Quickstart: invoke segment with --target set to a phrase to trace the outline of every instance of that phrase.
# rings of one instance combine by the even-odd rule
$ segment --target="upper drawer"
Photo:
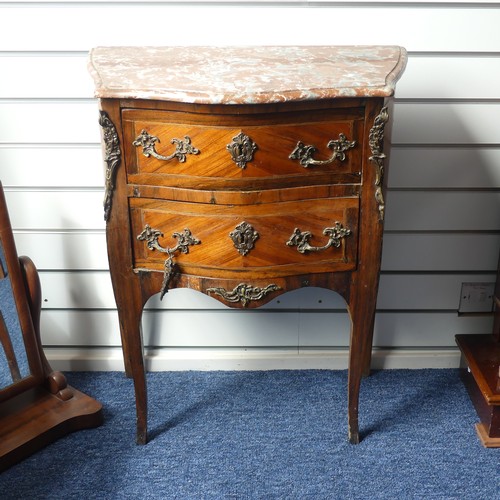
[[[252,181],[262,179],[300,184],[309,183],[358,183],[360,179],[361,157],[363,137],[363,109],[349,108],[300,112],[274,113],[251,115],[212,115],[150,110],[123,109],[123,122],[128,181],[135,184],[170,185],[193,187],[227,188],[231,183],[236,188],[251,186]]]

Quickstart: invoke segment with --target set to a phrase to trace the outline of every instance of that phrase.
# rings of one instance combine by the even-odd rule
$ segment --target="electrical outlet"
[[[468,313],[493,312],[493,302],[495,283],[473,282],[466,282],[462,284],[459,308],[458,313]]]

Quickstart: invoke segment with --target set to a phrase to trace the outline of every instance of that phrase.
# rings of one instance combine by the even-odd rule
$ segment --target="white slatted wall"
[[[98,45],[396,44],[406,47],[409,53],[408,69],[398,85],[381,280],[375,338],[377,367],[410,367],[457,366],[458,360],[454,334],[491,331],[491,316],[457,316],[461,282],[494,281],[500,241],[500,10],[498,4],[485,2],[255,1],[186,2],[69,1],[0,2],[0,177],[5,189],[19,253],[30,255],[40,270],[43,289],[42,337],[54,367],[62,369],[121,369],[119,329],[107,266],[102,205],[103,185],[97,106],[86,67],[88,49]],[[334,292],[306,289],[284,295],[259,311],[232,311],[210,298],[184,289],[170,292],[162,305],[153,297],[144,316],[145,344],[151,347],[151,369],[224,368],[345,367],[350,323],[343,302]]]

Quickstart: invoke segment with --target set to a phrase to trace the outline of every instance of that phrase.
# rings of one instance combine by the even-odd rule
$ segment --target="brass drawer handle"
[[[299,141],[293,151],[288,157],[293,160],[298,160],[301,165],[305,168],[312,166],[326,165],[331,163],[336,160],[343,161],[346,159],[346,151],[352,148],[356,145],[356,141],[349,141],[343,133],[339,133],[339,140],[330,140],[326,146],[333,151],[333,155],[327,160],[315,160],[312,156],[318,149],[312,145],[305,145],[303,142]]]
[[[142,130],[139,136],[134,140],[132,144],[137,147],[142,146],[144,156],[148,157],[152,156],[158,160],[167,161],[177,158],[180,163],[185,162],[187,154],[200,154],[199,150],[191,145],[191,141],[190,137],[186,136],[182,139],[172,138],[170,143],[175,144],[175,152],[168,156],[160,155],[155,149],[155,144],[160,142],[160,138],[149,134],[146,130]]]
[[[312,236],[312,233],[308,231],[303,232],[296,228],[290,238],[285,245],[292,246],[296,246],[299,253],[324,251],[333,246],[337,248],[341,246],[341,239],[351,234],[351,230],[343,227],[340,222],[336,222],[334,227],[330,227],[324,228],[323,233],[324,235],[329,237],[328,241],[324,246],[318,247],[312,246],[308,243]]]
[[[281,290],[281,287],[275,284],[268,284],[265,288],[255,287],[245,283],[239,283],[233,290],[229,291],[221,287],[208,288],[207,291],[209,294],[214,293],[222,297],[227,301],[232,303],[241,302],[244,308],[246,307],[250,301],[260,300],[273,291]]]
[[[168,254],[164,267],[164,277],[160,293],[160,300],[168,291],[168,287],[175,271],[175,263],[173,259],[173,254],[179,251],[185,254],[189,253],[189,246],[199,244],[202,242],[194,237],[189,229],[186,228],[182,233],[174,232],[172,236],[178,240],[178,243],[172,248],[166,248],[161,246],[158,241],[158,237],[163,237],[163,233],[156,229],[151,228],[147,223],[142,231],[137,237],[138,240],[146,242],[148,249],[153,250],[151,251],[157,250],[160,252]]]

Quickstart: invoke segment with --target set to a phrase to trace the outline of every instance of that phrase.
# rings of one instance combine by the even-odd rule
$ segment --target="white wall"
[[[98,45],[397,44],[409,51],[409,64],[397,90],[382,272],[375,332],[376,367],[414,367],[457,366],[459,356],[453,339],[456,333],[482,333],[491,331],[491,316],[457,316],[461,282],[494,281],[500,239],[500,7],[489,2],[365,2],[290,1],[150,2],[102,1],[75,2],[69,1],[0,3],[0,177],[5,189],[19,253],[31,255],[40,270],[43,289],[42,336],[53,366],[62,369],[121,369],[119,330],[107,266],[102,205],[103,185],[97,106],[86,67],[88,49]],[[342,301],[334,292],[306,289],[284,295],[259,311],[232,311],[210,298],[185,289],[170,292],[162,304],[151,298],[144,319],[145,344],[151,347],[151,369],[216,368],[346,367],[349,323]]]

